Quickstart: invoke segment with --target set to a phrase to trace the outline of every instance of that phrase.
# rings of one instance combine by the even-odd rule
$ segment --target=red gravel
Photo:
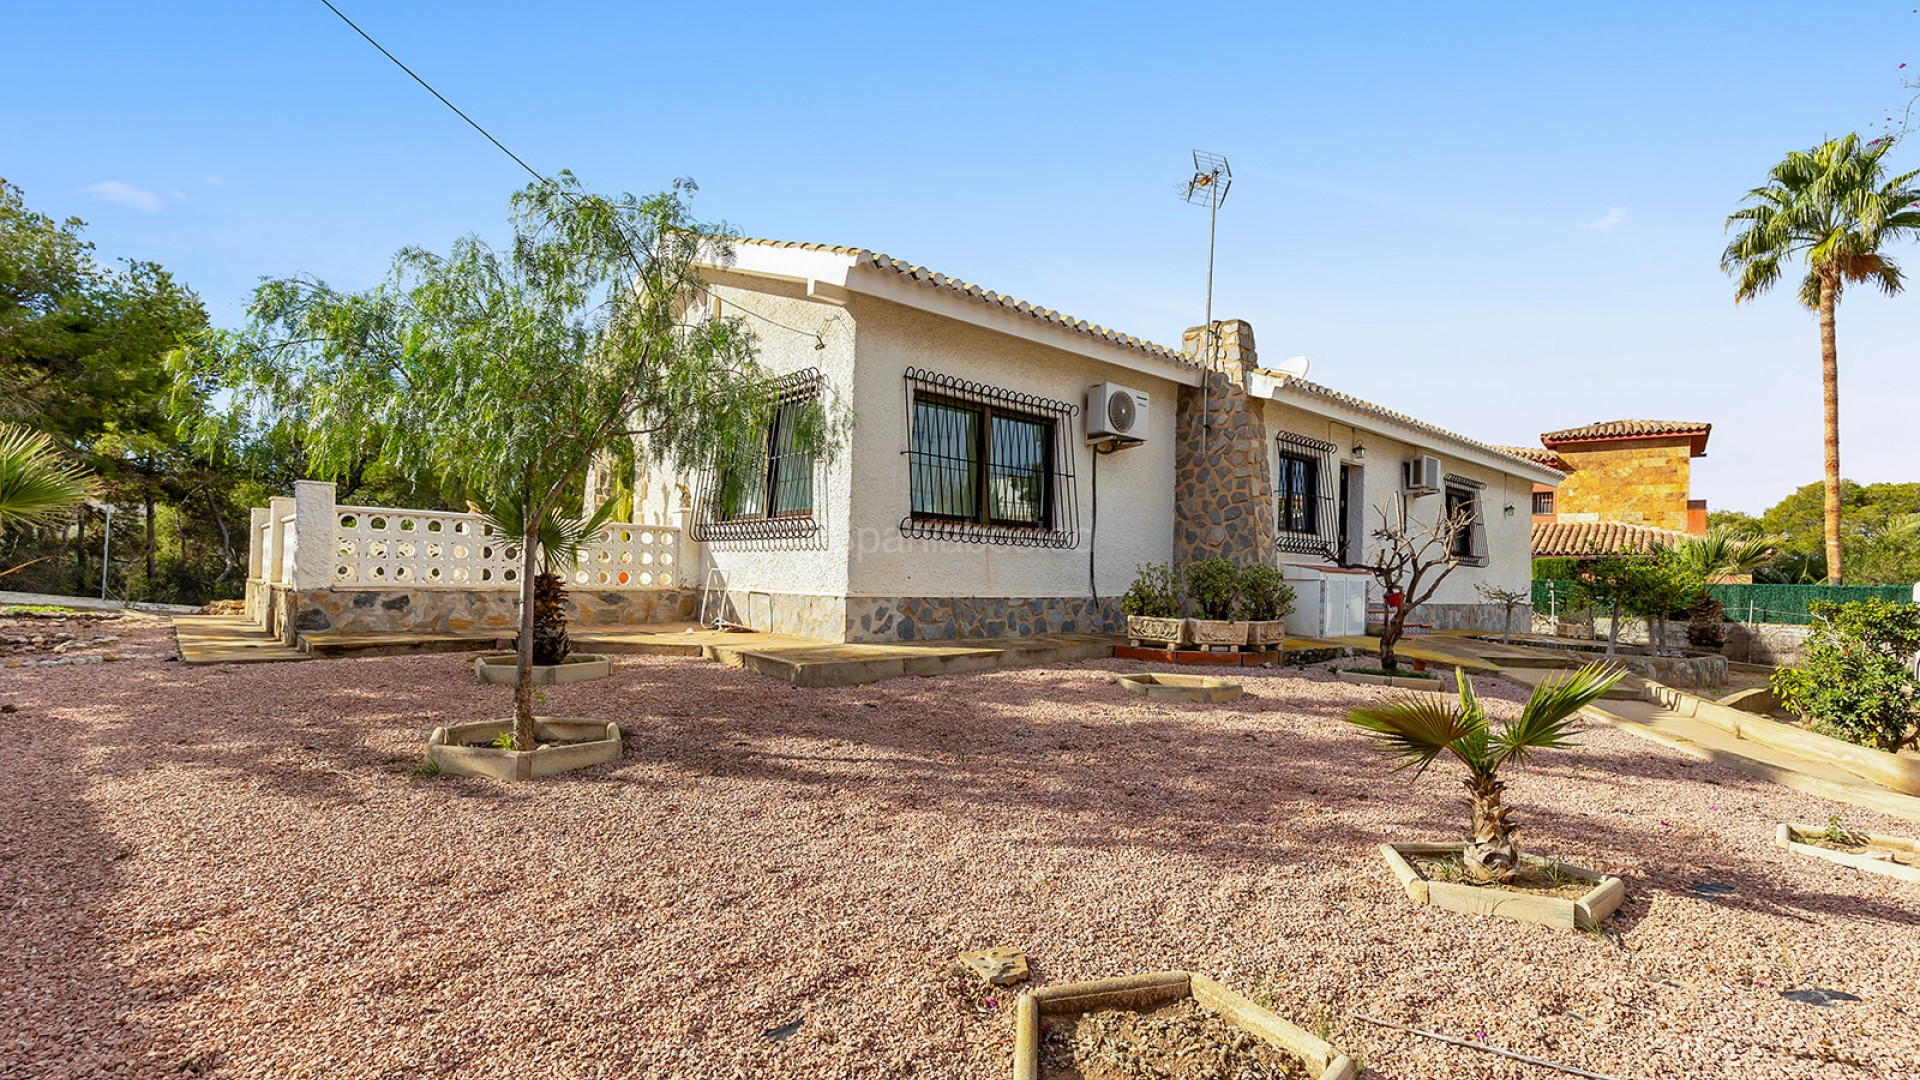
[[[1224,705],[1152,705],[1107,682],[1121,662],[806,691],[707,662],[619,657],[614,679],[548,691],[546,711],[619,720],[633,738],[621,763],[526,786],[408,777],[434,724],[503,713],[509,691],[476,685],[467,656],[426,656],[207,668],[168,662],[165,630],[128,624],[114,664],[0,670],[1,731],[0,1077],[988,1077],[1008,1075],[1012,995],[958,993],[942,968],[959,951],[1004,944],[1026,950],[1042,983],[1181,967],[1214,975],[1311,1027],[1319,1014],[1373,1077],[1549,1077],[1557,1074],[1360,1023],[1355,1011],[1623,1077],[1903,1077],[1920,1069],[1920,889],[1772,848],[1772,823],[1788,818],[1910,834],[1916,827],[1806,797],[1593,725],[1581,747],[1514,770],[1509,787],[1529,848],[1625,876],[1630,897],[1604,937],[1416,908],[1398,890],[1374,848],[1382,838],[1454,838],[1465,815],[1455,772],[1389,776],[1339,716],[1377,691],[1333,682],[1323,669],[1250,674],[1247,698]],[[1781,999],[1783,988],[1847,990],[1865,1000],[1822,1009]],[[1693,881],[1730,884],[1731,894],[1697,899]],[[791,1039],[762,1035],[798,1019]]]

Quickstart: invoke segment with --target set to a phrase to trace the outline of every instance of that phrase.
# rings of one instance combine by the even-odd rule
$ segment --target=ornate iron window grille
[[[813,454],[798,447],[793,424],[796,411],[819,402],[824,378],[818,370],[810,368],[784,376],[778,381],[761,442],[729,462],[716,462],[699,471],[694,502],[696,517],[688,533],[695,541],[723,541],[802,538],[816,536],[820,529],[815,514],[818,463]],[[730,510],[724,503],[737,502]]]
[[[1483,497],[1484,483],[1454,474],[1447,474],[1445,478],[1446,494],[1443,512],[1451,513],[1453,507],[1463,502],[1472,508],[1472,519],[1465,536],[1458,539],[1453,549],[1462,565],[1480,567],[1489,565]]]
[[[1284,432],[1277,434],[1279,476],[1275,477],[1276,505],[1276,547],[1281,552],[1318,556],[1335,561],[1339,528],[1336,485],[1338,476],[1332,443]]]
[[[923,369],[908,368],[903,376],[908,434],[909,511],[899,525],[904,537],[1025,547],[1075,548],[1078,541],[1073,435],[1079,405],[996,388]]]

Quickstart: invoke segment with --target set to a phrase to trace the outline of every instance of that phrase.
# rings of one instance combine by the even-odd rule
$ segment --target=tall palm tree
[[[1379,707],[1354,709],[1346,719],[1370,732],[1380,750],[1400,760],[1396,769],[1414,767],[1416,777],[1444,752],[1454,755],[1469,771],[1465,783],[1471,798],[1472,830],[1462,859],[1472,876],[1487,882],[1510,882],[1520,870],[1520,857],[1510,838],[1517,828],[1502,800],[1505,785],[1498,775],[1503,764],[1522,762],[1532,751],[1570,747],[1569,730],[1575,714],[1603,696],[1621,678],[1621,670],[1596,662],[1562,679],[1542,681],[1524,705],[1518,718],[1495,727],[1478,701],[1463,670],[1455,668],[1459,694],[1456,702],[1434,693],[1408,693],[1395,696]]]
[[[1903,289],[1902,271],[1881,249],[1884,244],[1920,233],[1920,190],[1911,185],[1919,170],[1886,179],[1882,159],[1896,143],[1891,137],[1864,143],[1853,133],[1805,151],[1792,152],[1770,171],[1767,184],[1748,193],[1744,207],[1728,217],[1727,228],[1740,228],[1721,256],[1721,269],[1737,276],[1736,303],[1759,296],[1781,280],[1784,262],[1799,256],[1808,266],[1798,294],[1803,305],[1818,312],[1822,347],[1825,446],[1825,542],[1829,585],[1842,582],[1837,357],[1835,338],[1835,309],[1846,284],[1868,282],[1890,296]]]

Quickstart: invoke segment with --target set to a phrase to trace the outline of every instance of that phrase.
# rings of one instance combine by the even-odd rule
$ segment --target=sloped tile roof
[[[950,292],[1140,353],[1187,367],[1199,367],[1197,359],[1188,353],[1114,330],[1012,297],[863,248],[785,241],[744,238],[733,242],[773,247],[827,252],[854,257],[856,263],[896,274],[917,284]]]
[[[894,273],[908,280],[932,288],[942,289],[1153,357],[1194,369],[1202,365],[1195,355],[1097,325],[953,278],[864,248],[755,238],[735,238],[733,243],[823,252],[853,257],[856,264]],[[1264,371],[1287,385],[1446,441],[1509,458],[1534,467],[1551,464],[1462,436],[1403,414],[1307,380],[1273,371]]]
[[[1413,417],[1293,375],[1267,371],[1282,381],[1285,386],[1297,388],[1311,395],[1335,402],[1352,409],[1388,420],[1400,426],[1500,457],[1506,457],[1534,467],[1555,467],[1508,448],[1490,445],[1419,420]]]
[[[1711,424],[1690,421],[1637,420],[1626,419],[1600,422],[1542,434],[1542,441],[1549,446],[1561,442],[1623,438],[1690,435],[1706,436],[1711,430]]]
[[[1532,528],[1532,553],[1534,557],[1574,557],[1599,555],[1622,551],[1645,552],[1669,546],[1688,538],[1688,534],[1672,530],[1618,522],[1556,522],[1535,524]]]
[[[1556,452],[1540,447],[1527,447],[1497,446],[1493,449],[1518,457],[1564,472],[1570,471],[1563,459]]]

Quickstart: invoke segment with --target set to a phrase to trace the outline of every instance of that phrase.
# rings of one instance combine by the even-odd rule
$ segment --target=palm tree
[[[1771,560],[1787,538],[1779,535],[1756,535],[1744,533],[1732,527],[1723,525],[1711,528],[1704,535],[1681,540],[1673,546],[1683,565],[1710,579],[1752,573]]]
[[[1727,227],[1741,226],[1721,257],[1721,269],[1737,276],[1736,303],[1759,296],[1781,280],[1784,262],[1798,256],[1808,265],[1798,296],[1803,305],[1818,312],[1822,351],[1825,443],[1825,542],[1829,585],[1842,582],[1837,357],[1835,339],[1835,309],[1846,284],[1867,282],[1891,296],[1904,287],[1900,268],[1879,250],[1885,244],[1920,232],[1920,190],[1911,185],[1920,169],[1885,180],[1882,159],[1896,143],[1891,137],[1863,144],[1855,133],[1805,151],[1793,152],[1771,170],[1767,184],[1748,193],[1745,206],[1727,218]]]
[[[62,460],[48,435],[14,425],[0,424],[0,531],[13,527],[47,525],[58,521],[87,496],[92,487],[92,477],[82,469]]]
[[[1470,873],[1481,881],[1509,883],[1518,873],[1521,859],[1510,838],[1517,829],[1502,799],[1505,784],[1497,774],[1506,762],[1522,762],[1532,751],[1570,747],[1569,730],[1575,714],[1603,696],[1621,677],[1620,669],[1595,662],[1560,680],[1546,680],[1536,688],[1517,719],[1494,726],[1478,701],[1463,670],[1455,668],[1459,694],[1457,703],[1434,693],[1404,693],[1391,698],[1382,706],[1352,710],[1347,721],[1368,730],[1380,750],[1400,760],[1395,769],[1414,767],[1416,777],[1444,752],[1451,754],[1469,769],[1465,783],[1471,795],[1472,831],[1462,859]]]
[[[577,565],[582,549],[609,520],[615,507],[615,500],[606,500],[591,517],[580,519],[549,507],[532,530],[527,525],[526,499],[512,495],[484,514],[492,526],[500,531],[507,542],[519,548],[531,540],[538,545],[540,572],[535,576],[533,598],[533,664],[554,666],[564,662],[572,649],[566,627],[566,600],[565,575]]]

